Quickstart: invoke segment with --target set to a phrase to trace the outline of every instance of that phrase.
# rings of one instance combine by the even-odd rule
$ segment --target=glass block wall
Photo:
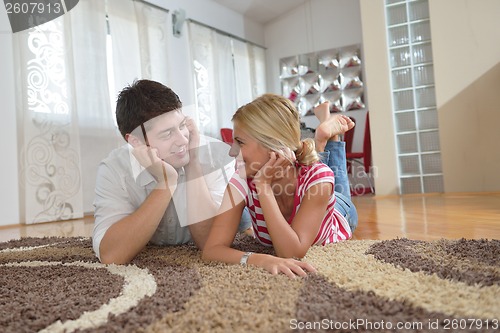
[[[393,112],[395,127],[400,188],[400,194],[440,192],[444,191],[439,138],[439,131],[435,97],[432,49],[428,0],[386,0],[386,20],[393,105]]]

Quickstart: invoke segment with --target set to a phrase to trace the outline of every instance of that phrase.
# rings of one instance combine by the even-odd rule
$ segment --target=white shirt
[[[98,258],[100,258],[99,247],[106,232],[113,224],[135,212],[154,189],[157,183],[153,176],[141,166],[131,152],[133,148],[127,144],[112,151],[99,165],[97,174],[94,205],[95,209],[95,223],[93,233],[93,248]],[[187,199],[185,171],[180,168],[177,188],[174,193],[173,198],[150,242],[159,245],[171,245],[187,243],[192,239],[187,227],[189,223],[187,217],[188,209],[196,209],[198,204]],[[207,137],[201,137],[199,160],[201,161],[204,178],[214,202],[220,205],[226,187],[234,172],[234,159],[228,155],[230,146],[218,140]],[[201,214],[200,221],[204,218],[213,217]]]

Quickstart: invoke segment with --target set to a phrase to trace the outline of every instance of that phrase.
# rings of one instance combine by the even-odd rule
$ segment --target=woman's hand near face
[[[274,179],[282,178],[286,173],[289,168],[293,166],[293,162],[295,161],[295,154],[288,147],[279,152],[270,152],[269,156],[270,156],[269,160],[264,164],[254,177],[254,182],[257,184],[271,184]]]

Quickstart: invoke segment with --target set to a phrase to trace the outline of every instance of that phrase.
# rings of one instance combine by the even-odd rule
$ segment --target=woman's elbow
[[[285,258],[289,258],[302,259],[307,254],[309,247],[306,249],[294,249],[286,251],[277,252],[277,256],[280,257]]]
[[[221,250],[224,251],[225,247],[220,245],[221,244],[211,244],[207,243],[203,249],[202,252],[201,259],[206,262],[216,261],[220,261],[224,256],[221,251]]]

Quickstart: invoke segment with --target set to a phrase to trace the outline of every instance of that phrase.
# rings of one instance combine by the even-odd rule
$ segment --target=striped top
[[[244,180],[235,172],[230,182],[245,199],[246,205],[249,209],[252,220],[253,229],[256,236],[260,243],[268,246],[272,246],[272,241],[267,229],[267,227],[256,190],[255,185],[251,179]],[[335,196],[332,192],[321,226],[315,239],[312,245],[323,245],[349,239],[353,235],[347,221],[343,215],[334,208],[335,200]],[[334,188],[334,175],[332,170],[325,164],[318,162],[309,166],[300,166],[299,170],[297,187],[294,197],[294,204],[292,213],[288,223],[291,224],[300,207],[302,201],[307,191],[312,186],[324,182],[331,183]]]

